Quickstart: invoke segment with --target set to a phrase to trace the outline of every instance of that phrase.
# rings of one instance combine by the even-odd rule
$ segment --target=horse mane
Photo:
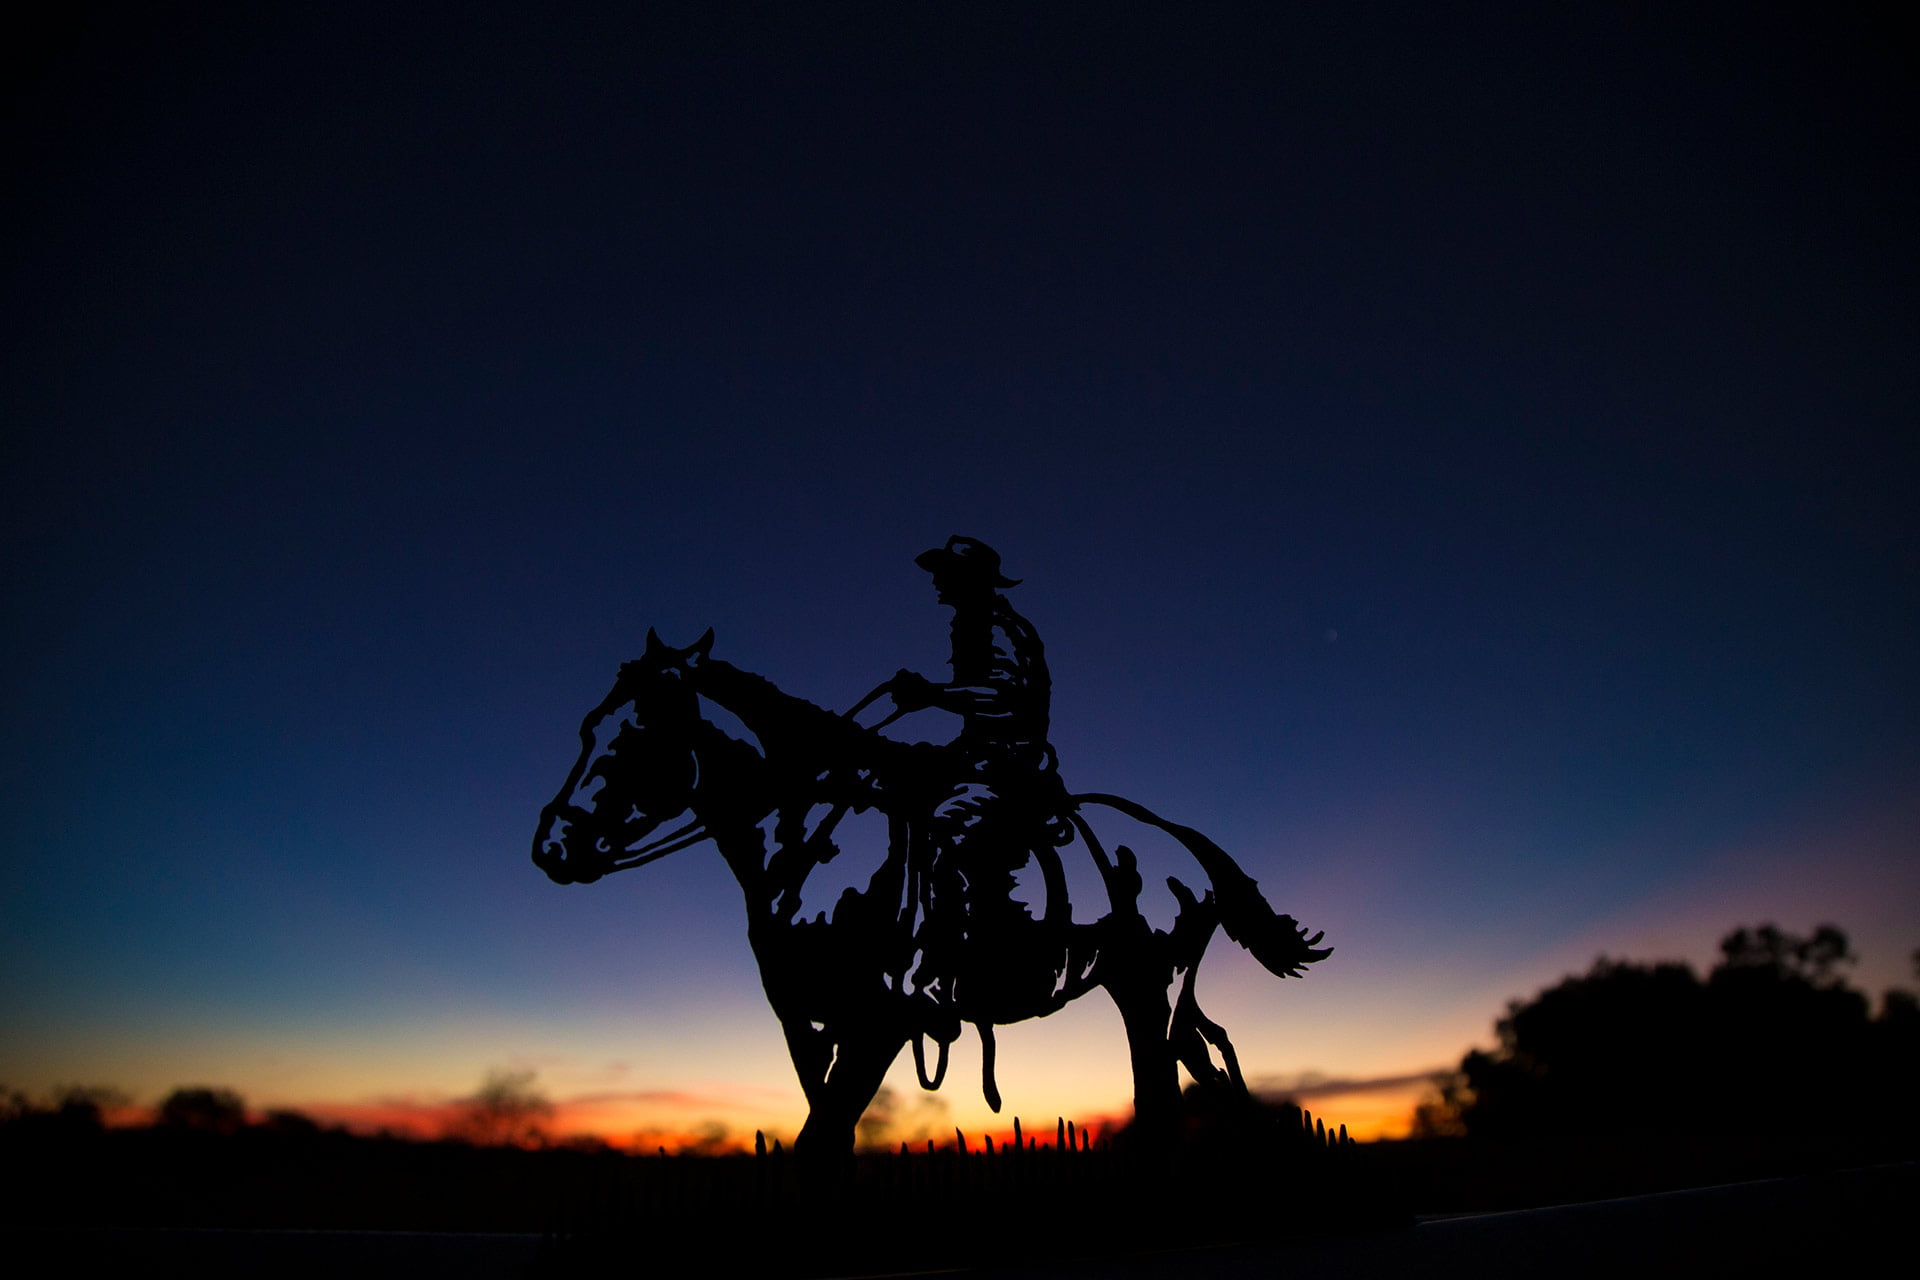
[[[781,689],[770,679],[737,667],[723,660],[708,658],[696,668],[695,691],[749,722],[755,713],[770,712],[782,717],[801,715],[839,724],[846,723],[840,716],[807,699]]]

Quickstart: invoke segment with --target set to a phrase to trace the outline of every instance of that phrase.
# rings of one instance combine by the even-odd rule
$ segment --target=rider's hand
[[[935,686],[923,676],[907,669],[900,669],[889,683],[889,693],[896,707],[903,712],[914,712],[933,704]]]

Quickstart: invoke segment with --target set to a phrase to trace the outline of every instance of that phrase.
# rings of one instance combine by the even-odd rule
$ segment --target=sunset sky
[[[432,1116],[494,1068],[533,1069],[567,1126],[615,1136],[796,1130],[805,1108],[746,946],[741,895],[708,845],[591,886],[554,886],[528,860],[536,818],[574,761],[577,725],[652,627],[837,708],[901,667],[942,674],[949,620],[913,557],[958,532],[995,544],[1052,665],[1054,743],[1070,787],[1122,793],[1207,832],[1337,951],[1302,980],[1277,982],[1222,938],[1201,970],[1202,1003],[1233,1035],[1249,1075],[1369,1134],[1401,1123],[1422,1075],[1487,1042],[1501,1007],[1606,954],[1705,962],[1738,923],[1845,927],[1868,991],[1906,982],[1920,935],[1920,171],[1911,43],[1843,5],[344,5],[91,5],[13,55],[7,83],[0,523],[6,552],[0,1084],[112,1083],[146,1102],[190,1082],[338,1117]],[[1000,1036],[1004,1121],[1123,1116],[1130,1093],[1118,1018],[1099,996]],[[902,1125],[986,1127],[971,1037],[933,1103],[897,1068]]]

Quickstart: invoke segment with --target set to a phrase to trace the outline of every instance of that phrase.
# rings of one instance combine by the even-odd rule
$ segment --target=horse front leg
[[[906,1042],[904,1037],[882,1033],[854,1031],[837,1041],[831,1064],[809,1095],[810,1113],[795,1142],[796,1157],[821,1166],[850,1159],[854,1149],[857,1123],[880,1089],[891,1066]]]

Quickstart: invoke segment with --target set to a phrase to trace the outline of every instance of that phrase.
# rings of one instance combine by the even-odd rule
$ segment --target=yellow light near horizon
[[[1300,1103],[1332,1131],[1344,1124],[1349,1138],[1360,1142],[1405,1138],[1410,1134],[1415,1109],[1431,1087],[1422,1081],[1382,1088],[1333,1093],[1322,1097],[1310,1095],[1299,1098]]]

